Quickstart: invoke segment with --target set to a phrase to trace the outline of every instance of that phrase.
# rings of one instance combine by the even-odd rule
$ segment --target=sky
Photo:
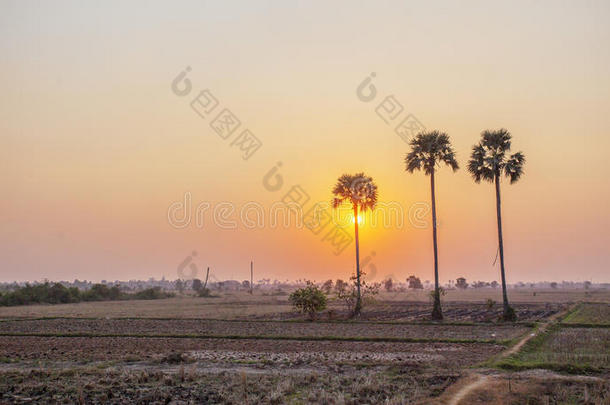
[[[306,195],[305,212],[316,202],[330,202],[332,187],[342,173],[366,172],[378,184],[382,215],[398,205],[399,214],[382,227],[367,214],[360,225],[361,262],[370,279],[404,280],[410,275],[433,281],[433,266],[429,179],[423,172],[405,173],[404,158],[410,147],[394,130],[407,115],[427,129],[437,129],[450,135],[461,169],[440,168],[436,176],[440,279],[499,280],[495,195],[492,183],[475,184],[465,169],[471,149],[484,129],[506,128],[513,134],[512,151],[523,151],[527,159],[524,176],[517,184],[502,181],[502,205],[507,281],[582,280],[610,282],[608,150],[610,146],[610,2],[600,1],[429,2],[425,1],[223,1],[129,2],[1,0],[0,5],[0,206],[0,280],[116,280],[185,277],[182,263],[189,262],[200,276],[207,266],[216,279],[249,279],[250,261],[254,261],[254,279],[347,279],[355,268],[354,243],[335,247],[332,236],[354,238],[351,220],[319,230],[298,225],[273,226],[274,207],[287,195]],[[217,132],[211,127],[227,108],[241,124],[233,133]],[[258,139],[259,149],[240,149],[250,133]]]

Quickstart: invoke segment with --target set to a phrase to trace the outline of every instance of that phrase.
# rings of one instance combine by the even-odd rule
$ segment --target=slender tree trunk
[[[503,300],[503,319],[509,321],[515,320],[514,312],[509,304],[507,296],[507,289],[505,275],[504,257],[502,228],[501,209],[500,181],[500,177],[496,174],[495,179],[496,198],[497,214],[498,239],[499,247],[499,251],[501,272],[501,276]]]
[[[437,234],[436,204],[435,199],[435,183],[434,170],[433,170],[430,177],[431,181],[431,194],[432,214],[433,236],[434,264],[435,287],[433,308],[432,315],[432,319],[437,320],[442,320],[443,318],[440,299],[439,281],[438,270],[438,257]]]
[[[360,271],[359,248],[358,221],[358,205],[353,205],[354,211],[355,235],[356,259],[356,266],[357,288],[357,293],[356,304],[354,310],[354,315],[360,315],[361,309],[361,288]]]

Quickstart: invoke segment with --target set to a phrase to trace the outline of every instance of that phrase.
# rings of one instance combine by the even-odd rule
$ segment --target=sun
[[[364,223],[364,219],[362,215],[360,213],[357,218],[358,218],[358,224],[360,225]],[[352,215],[352,223],[355,224],[355,222],[356,222],[354,217]]]

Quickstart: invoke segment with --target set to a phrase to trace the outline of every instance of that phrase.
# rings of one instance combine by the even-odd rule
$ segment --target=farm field
[[[610,305],[604,305],[600,303],[587,303],[579,305],[569,316],[562,320],[562,324],[567,325],[583,324],[594,325],[610,325]]]
[[[209,298],[182,297],[153,301],[108,302],[1,308],[0,319],[0,402],[153,403],[348,403],[441,403],[546,403],[532,401],[548,397],[548,403],[582,403],[585,397],[594,403],[606,403],[610,398],[610,377],[606,297],[591,303],[574,303],[570,294],[563,303],[514,302],[520,321],[514,324],[498,323],[498,308],[490,308],[466,293],[464,300],[444,301],[446,320],[436,323],[429,321],[430,302],[423,301],[398,301],[386,296],[367,308],[358,320],[346,320],[341,305],[335,302],[313,322],[292,311],[282,297],[240,294]],[[222,309],[234,308],[224,320]]]
[[[288,301],[288,292],[284,291],[266,295],[257,290],[253,295],[241,292],[223,293],[211,298],[201,298],[189,296],[182,296],[161,300],[140,301],[135,300],[128,302],[120,301],[85,302],[74,304],[0,307],[0,319],[53,317],[134,318],[160,318],[179,319],[183,318],[230,319],[300,319],[299,315],[291,311],[291,307]],[[380,293],[377,299],[361,317],[366,320],[411,321],[426,321],[429,317],[429,293],[424,291]],[[490,310],[486,305],[486,300],[491,299],[498,303],[501,303],[501,292],[497,290],[484,289],[473,291],[448,290],[443,309],[446,320],[457,322],[483,322],[496,321],[502,306],[497,304]],[[568,304],[584,300],[587,292],[575,290],[559,291],[554,290],[532,291],[524,291],[516,290],[514,303],[520,321],[533,321],[549,316],[566,308]],[[331,318],[344,318],[347,314],[341,302],[331,302],[328,309],[333,312]],[[588,295],[598,302],[610,302],[609,293],[595,291]],[[328,312],[320,316],[328,318]]]
[[[101,334],[134,336],[147,335],[169,336],[232,337],[281,337],[295,339],[324,338],[365,340],[369,339],[392,340],[408,339],[463,340],[499,341],[512,339],[525,333],[528,329],[525,325],[469,325],[465,324],[447,325],[411,324],[368,322],[321,322],[241,321],[142,319],[75,319],[57,318],[53,319],[3,321],[0,326],[3,333],[26,334],[89,335]]]
[[[513,363],[506,363],[509,368],[512,364],[517,368],[541,366],[567,370],[571,367],[585,371],[600,369],[604,371],[610,371],[610,328],[565,328],[557,326],[550,331],[531,341],[518,356],[515,356]]]
[[[610,405],[610,217],[608,213],[610,126],[610,0],[562,1],[350,1],[79,1],[2,0],[0,4],[3,100],[0,104],[2,186],[0,242],[0,404],[243,405]]]

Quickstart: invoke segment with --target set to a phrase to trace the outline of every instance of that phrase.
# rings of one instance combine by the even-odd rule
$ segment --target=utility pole
[[[250,266],[251,273],[250,288],[250,293],[252,296],[253,292],[253,261],[251,261]]]
[[[205,290],[207,286],[209,274],[210,269],[211,268],[207,267],[206,275],[204,284],[203,285],[203,289]]]

